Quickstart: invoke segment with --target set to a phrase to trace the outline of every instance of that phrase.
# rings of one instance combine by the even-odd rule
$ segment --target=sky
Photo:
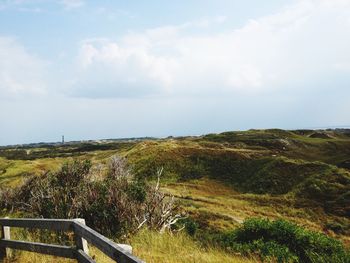
[[[301,128],[343,127],[350,126],[350,0],[185,0],[171,1],[151,0],[147,1],[135,0],[126,1],[110,0],[0,0],[0,145],[59,141],[64,134],[67,140],[78,140],[153,136],[157,137],[204,134],[223,131],[268,128],[294,129]]]

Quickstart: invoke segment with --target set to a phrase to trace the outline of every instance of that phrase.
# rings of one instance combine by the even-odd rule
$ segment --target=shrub
[[[133,182],[130,184],[128,189],[127,189],[129,197],[133,200],[137,202],[143,203],[146,199],[147,195],[145,182],[139,181],[135,182]]]
[[[242,227],[235,230],[222,236],[220,241],[222,245],[232,250],[241,252],[246,254],[253,253],[258,253],[263,261],[269,261],[273,259],[280,262],[350,262],[349,252],[346,251],[341,242],[317,232],[307,230],[297,225],[284,220],[271,221],[266,219],[253,218],[245,221]]]
[[[177,212],[177,207],[172,196],[168,197],[160,191],[159,183],[161,172],[158,173],[158,181],[156,187],[143,181],[136,180],[128,168],[125,159],[114,156],[110,161],[106,174],[102,177],[95,174],[90,161],[86,160],[68,162],[64,163],[60,170],[55,173],[48,173],[40,177],[33,177],[20,188],[14,191],[4,191],[0,199],[0,204],[3,208],[21,210],[34,217],[57,218],[84,218],[88,225],[107,235],[116,236],[121,236],[137,230],[143,226],[160,231],[164,231],[171,228],[182,215]]]
[[[195,236],[196,233],[198,229],[198,225],[193,219],[189,217],[190,218],[185,218],[181,220],[180,219],[176,225],[174,225],[174,229],[178,230],[181,229],[185,229],[188,235],[191,236]]]

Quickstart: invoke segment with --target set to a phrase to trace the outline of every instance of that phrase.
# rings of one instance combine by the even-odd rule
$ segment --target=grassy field
[[[164,190],[178,197],[182,204],[193,218],[194,218],[205,231],[216,230],[223,231],[234,228],[241,224],[245,219],[253,217],[260,217],[272,219],[276,219],[283,218],[310,229],[326,233],[344,241],[344,243],[350,245],[350,235],[337,234],[327,229],[327,223],[341,221],[345,226],[350,224],[349,218],[338,217],[329,215],[320,209],[316,210],[311,210],[310,208],[298,207],[294,199],[287,197],[241,193],[232,189],[233,188],[208,178],[194,180],[180,183],[170,183],[165,186]]]
[[[171,234],[167,233],[160,235],[158,232],[150,231],[145,228],[127,242],[133,246],[133,253],[144,260],[149,263],[194,263],[198,262],[211,263],[218,263],[222,262],[233,263],[246,263],[259,262],[252,258],[250,259],[229,254],[219,249],[209,248],[204,248],[184,233]],[[35,263],[46,263],[50,262],[65,263],[76,262],[73,260],[50,256],[45,256],[37,253],[16,251],[8,262]],[[114,262],[97,249],[95,247],[89,246],[89,253],[97,262],[104,263],[110,263]],[[16,233],[14,237],[23,239],[22,235],[16,236]]]
[[[157,169],[163,167],[163,191],[176,196],[181,207],[198,226],[197,235],[189,236],[184,233],[175,235],[163,235],[150,231],[143,231],[129,239],[135,250],[135,254],[149,262],[250,262],[249,259],[234,256],[212,246],[210,242],[210,233],[223,233],[239,226],[246,218],[259,217],[274,219],[282,218],[296,223],[309,229],[318,231],[341,240],[346,246],[350,246],[350,130],[311,131],[313,130],[286,131],[276,130],[252,130],[244,132],[230,132],[194,137],[103,142],[76,143],[63,145],[50,145],[11,147],[0,148],[0,188],[14,188],[20,186],[26,178],[43,175],[46,171],[56,170],[64,162],[75,158],[92,160],[95,169],[105,169],[109,158],[116,154],[126,157],[136,177],[154,180]],[[18,255],[18,262],[40,262],[37,255],[30,253],[22,253]],[[41,262],[50,262],[51,259],[44,257]],[[92,253],[97,253],[97,258],[102,256],[92,248]],[[109,262],[103,259],[99,262]]]

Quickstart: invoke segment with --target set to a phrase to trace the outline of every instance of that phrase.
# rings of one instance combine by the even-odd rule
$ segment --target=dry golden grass
[[[206,263],[219,263],[223,262],[228,263],[241,263],[256,262],[256,261],[238,256],[229,254],[217,249],[204,249],[184,233],[170,234],[169,233],[161,234],[157,232],[146,230],[142,230],[129,241],[133,247],[133,253],[140,258],[148,263],[193,263],[197,262]],[[53,262],[62,263],[66,263],[77,262],[74,260],[70,260],[28,252],[23,252],[17,251],[13,259],[12,259],[5,263],[11,262],[24,263],[49,263]],[[96,261],[102,263],[111,263],[114,262],[101,252],[95,248],[90,246],[90,254]]]
[[[194,263],[196,262],[211,263],[228,262],[226,263],[250,262],[254,262],[254,261],[237,256],[232,255],[216,249],[206,249],[202,248],[184,233],[179,233],[175,235],[169,234],[168,233],[162,234],[146,230],[143,230],[130,241],[134,249],[134,253],[148,263]]]
[[[71,157],[44,158],[32,160],[7,160],[6,158],[0,157],[0,186],[4,187],[15,187],[21,185],[28,175],[40,175],[48,171],[56,171],[65,161],[75,159]],[[93,164],[106,164],[109,158],[115,154],[117,154],[115,150],[108,150],[104,151],[96,151],[88,153],[76,158],[85,158],[91,160]]]
[[[72,260],[56,257],[44,255],[39,254],[30,252],[17,252],[14,258],[8,260],[3,263],[7,263],[55,263],[74,263],[78,262],[76,260]]]
[[[202,179],[189,181],[182,183],[171,183],[165,186],[164,190],[178,197],[184,209],[199,220],[205,221],[206,224],[212,228],[224,230],[231,229],[238,225],[245,219],[249,217],[264,217],[272,219],[283,218],[316,231],[322,231],[324,222],[331,217],[320,210],[316,213],[306,208],[297,208],[293,207],[293,200],[286,197],[276,197],[265,195],[243,194],[232,189],[232,187],[211,179],[204,178]],[[348,236],[336,236],[348,244],[350,240]]]
[[[33,160],[7,160],[0,157],[0,168],[2,167],[3,171],[0,171],[0,186],[13,187],[20,185],[26,177],[27,175],[32,174],[39,175],[47,171],[53,171],[59,168],[64,160],[63,158],[49,158]],[[5,173],[2,172],[5,171]]]

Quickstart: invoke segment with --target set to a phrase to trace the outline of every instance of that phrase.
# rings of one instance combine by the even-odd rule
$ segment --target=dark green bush
[[[227,234],[223,235],[220,241],[222,246],[247,254],[252,253],[258,253],[263,261],[269,261],[273,259],[279,262],[350,262],[349,252],[347,252],[341,242],[317,232],[307,230],[297,225],[284,220],[271,221],[266,219],[253,218],[245,221],[243,226]]]
[[[163,231],[170,228],[174,219],[180,216],[175,213],[176,206],[173,198],[165,196],[159,189],[159,184],[155,187],[143,181],[136,180],[127,167],[125,158],[113,157],[104,176],[98,177],[91,168],[91,162],[77,160],[65,163],[58,172],[48,173],[40,177],[33,177],[18,189],[11,191],[0,191],[0,208],[25,212],[28,216],[50,218],[84,218],[89,226],[107,235],[114,236],[123,236],[135,231],[143,225],[153,229]]]
[[[133,182],[129,185],[128,192],[129,197],[130,197],[134,200],[141,203],[145,201],[146,199],[147,194],[146,189],[146,185],[144,182],[140,181],[135,181],[137,182]]]
[[[191,219],[187,219],[185,222],[185,227],[186,231],[190,236],[194,236],[196,233],[198,229],[198,225],[195,221]]]

